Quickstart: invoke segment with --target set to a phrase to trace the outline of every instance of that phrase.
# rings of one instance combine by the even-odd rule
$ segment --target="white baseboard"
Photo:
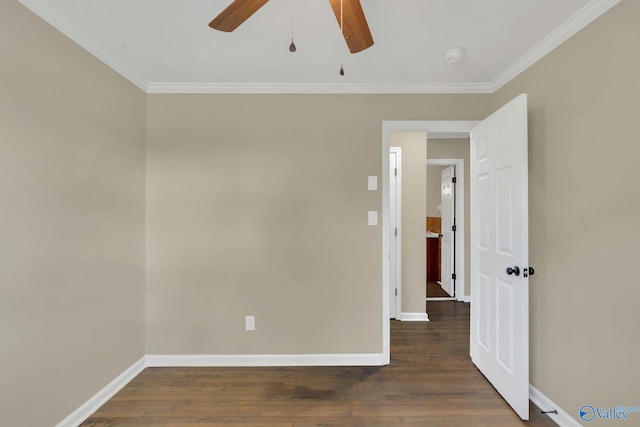
[[[424,299],[427,301],[457,301],[461,302],[470,303],[471,301],[471,297],[469,296],[464,296],[459,298],[451,297],[428,297]]]
[[[123,372],[63,420],[54,427],[77,427],[147,367],[194,367],[209,366],[213,367],[292,366],[380,366],[384,365],[384,355],[380,353],[365,353],[361,354],[323,354],[277,355],[148,355],[144,356]],[[531,384],[529,390],[531,401],[544,411],[557,410],[558,414],[547,414],[560,427],[582,427],[582,425]],[[401,313],[401,321],[429,321],[428,315],[424,313]]]
[[[382,353],[374,353],[372,354],[308,354],[290,355],[286,354],[246,355],[147,355],[146,359],[148,367],[193,367],[197,366],[220,367],[261,367],[284,366],[384,366],[384,358]]]
[[[91,415],[119,391],[141,372],[147,367],[144,356],[136,362],[108,384],[63,420],[54,427],[76,427]]]
[[[376,353],[364,354],[327,354],[275,355],[148,355],[144,356],[112,381],[63,420],[54,427],[76,427],[83,422],[147,367],[184,367],[199,366],[222,367],[234,366],[239,367],[266,366],[383,366],[385,359],[383,353]]]
[[[582,425],[541,392],[537,388],[532,385],[529,385],[530,400],[543,411],[557,410],[558,414],[547,414],[555,423],[562,427],[582,427]]]
[[[427,313],[408,313],[402,312],[399,320],[404,321],[429,321],[429,318]]]

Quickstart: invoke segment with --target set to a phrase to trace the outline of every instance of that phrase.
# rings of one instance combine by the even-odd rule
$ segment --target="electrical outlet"
[[[245,316],[245,330],[248,331],[254,331],[255,329],[255,316],[251,315],[247,316]]]

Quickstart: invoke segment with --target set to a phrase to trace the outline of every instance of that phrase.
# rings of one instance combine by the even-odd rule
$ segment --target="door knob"
[[[520,274],[520,268],[517,266],[512,267],[508,267],[506,270],[507,274],[510,275],[514,274],[515,276],[519,276]]]
[[[535,271],[533,267],[528,267],[523,270],[523,275],[524,277],[533,276],[535,273]]]

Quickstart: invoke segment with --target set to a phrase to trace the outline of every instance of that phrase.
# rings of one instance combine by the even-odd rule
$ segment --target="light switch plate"
[[[377,178],[377,176],[369,176],[368,179],[368,190],[371,191],[377,191],[378,187]]]
[[[255,329],[255,316],[251,316],[245,316],[245,330],[248,331],[254,331]]]
[[[378,212],[376,211],[368,211],[368,225],[378,225]]]

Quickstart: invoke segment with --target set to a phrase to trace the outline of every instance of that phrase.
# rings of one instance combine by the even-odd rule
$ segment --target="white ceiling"
[[[147,92],[181,92],[428,93],[493,92],[620,0],[361,0],[375,43],[370,49],[351,55],[341,41],[339,27],[327,0],[295,0],[294,33],[297,52],[290,54],[288,47],[291,40],[291,0],[271,0],[233,33],[219,32],[208,27],[208,23],[232,1],[225,0],[18,0]],[[459,46],[467,51],[464,60],[455,66],[444,62],[444,52]],[[344,64],[345,76],[339,76],[340,64]]]

